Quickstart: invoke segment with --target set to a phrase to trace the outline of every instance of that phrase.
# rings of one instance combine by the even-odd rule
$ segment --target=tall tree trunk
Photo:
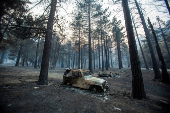
[[[34,66],[34,68],[38,69],[37,68],[37,60],[39,48],[39,44],[40,38],[38,38],[37,47],[36,52],[36,56]]]
[[[95,52],[94,43],[94,39],[93,41],[93,56],[94,66],[94,70],[95,68]]]
[[[100,16],[100,21],[101,33],[101,45],[102,51],[101,49],[102,55],[102,71],[104,71],[104,59],[103,56],[104,58],[103,53],[103,43],[102,42],[103,38],[102,27],[101,18]]]
[[[89,2],[88,6],[89,4],[88,8],[88,12],[89,26],[89,69],[91,73],[93,73],[92,64],[92,55],[91,42],[91,23],[90,10],[90,4],[91,4],[90,0],[89,1]]]
[[[25,56],[23,56],[23,59],[22,66],[24,66],[25,60]]]
[[[108,48],[108,68],[110,68],[110,54],[111,52]]]
[[[122,60],[121,56],[120,43],[120,38],[118,36],[117,27],[115,26],[116,37],[117,47],[118,55],[119,69],[123,68],[122,67]]]
[[[108,49],[107,44],[107,35],[106,38],[106,42],[105,40],[106,45],[105,43],[105,48],[106,60],[106,67],[105,65],[107,71],[108,69],[108,56],[107,47]]]
[[[76,57],[75,53],[73,53],[74,57],[73,58],[73,67],[74,69],[75,61],[75,55]]]
[[[3,35],[2,30],[2,26],[0,24],[0,44],[3,40]],[[1,19],[2,15],[0,18],[0,22],[1,24]]]
[[[63,55],[61,59],[61,68],[64,68],[64,56],[65,56],[63,52]]]
[[[78,69],[80,69],[80,24],[79,26],[79,50],[78,63]]]
[[[53,67],[52,65],[53,69],[52,67],[53,71],[56,67],[57,61],[59,56],[60,44],[59,42],[58,44],[58,38],[57,41],[55,45],[54,53],[53,60]]]
[[[167,71],[166,64],[165,64],[163,56],[158,42],[155,32],[149,18],[148,17],[148,22],[151,28],[152,32],[153,35],[156,43],[156,49],[158,54],[159,60],[160,60],[162,65],[161,64],[162,74],[162,78],[163,82],[168,83],[169,83],[169,75]]]
[[[169,12],[170,15],[170,7],[168,1],[169,0],[164,0],[166,4],[167,8]]]
[[[81,47],[81,70],[83,67],[83,49]]]
[[[139,60],[138,55],[136,44],[136,43],[133,31],[132,22],[129,9],[128,4],[128,0],[122,0],[122,4],[124,13],[125,22],[127,34],[129,47],[130,59],[131,64],[132,78],[132,94],[133,98],[141,99],[146,97],[146,95],[144,89],[143,79],[141,71],[140,64]]]
[[[147,27],[142,13],[136,0],[135,1],[141,20],[142,20],[142,23],[145,33],[149,48],[151,55],[153,65],[153,69],[155,74],[154,78],[156,79],[160,79],[161,78],[160,73],[159,66],[158,66],[154,51],[152,45],[152,44],[150,40],[150,36],[149,31]]]
[[[149,69],[148,65],[146,61],[144,53],[139,39],[136,27],[134,21],[135,20],[131,20],[133,21],[133,23],[137,37],[138,41],[141,51],[145,65],[146,69]]]
[[[39,57],[38,62],[38,66],[40,69],[41,60]]]
[[[55,57],[53,61],[53,64],[52,69],[54,70],[56,68],[56,64],[58,59],[58,55],[56,56]]]
[[[0,44],[3,40],[4,35],[8,29],[10,23],[11,23],[10,19],[6,20],[8,21],[8,23],[2,33],[2,29],[1,31],[2,27],[0,25]],[[1,20],[0,18],[0,22],[1,24]]]
[[[114,61],[112,56],[111,61],[112,68],[114,68],[114,64],[113,61]]]
[[[78,51],[76,51],[76,68],[78,68]]]
[[[26,58],[26,64],[28,68],[28,52]]]
[[[5,54],[5,50],[3,50],[1,54],[0,64],[3,64]]]
[[[99,69],[101,69],[100,62],[100,39],[99,41],[100,37],[98,37],[98,46],[99,58]]]
[[[170,59],[170,54],[169,50],[165,36],[165,35],[161,27],[160,20],[158,16],[157,19],[159,24],[159,28],[160,26],[162,36],[164,40],[165,45],[168,53]]]
[[[20,58],[23,45],[20,45],[18,53],[17,60],[15,66],[19,66],[19,62]]]
[[[48,19],[47,28],[46,34],[45,36],[45,40],[43,54],[42,60],[40,73],[39,77],[38,84],[43,85],[48,85],[48,74],[49,64],[49,60],[51,48],[51,41],[52,37],[53,25],[54,15],[55,17],[56,6],[57,0],[52,0],[50,14]]]

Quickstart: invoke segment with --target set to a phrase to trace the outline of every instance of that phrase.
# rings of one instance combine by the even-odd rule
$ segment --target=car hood
[[[96,78],[98,77],[93,77],[90,75],[87,76],[84,76],[86,82],[91,82],[99,85],[100,84],[101,84],[106,81],[104,79]]]

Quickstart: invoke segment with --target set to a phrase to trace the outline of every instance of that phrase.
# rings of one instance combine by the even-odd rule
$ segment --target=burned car
[[[99,72],[98,76],[101,77],[115,77],[115,75],[114,74],[110,72],[111,73],[102,72],[104,73]]]
[[[92,91],[105,91],[103,92],[107,91],[109,87],[108,88],[107,82],[106,80],[99,78],[95,77],[94,78],[91,74],[89,70],[75,69],[67,69],[64,74],[63,77],[63,84],[67,85],[68,84],[72,86],[81,88],[86,89],[88,89]]]

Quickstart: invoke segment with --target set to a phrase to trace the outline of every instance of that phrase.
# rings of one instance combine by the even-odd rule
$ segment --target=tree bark
[[[37,47],[36,52],[36,56],[34,66],[35,69],[37,69],[37,59],[38,55],[39,45],[40,38],[38,38]]]
[[[5,54],[5,50],[3,50],[1,54],[0,64],[3,64]]]
[[[169,12],[170,15],[170,7],[168,1],[169,0],[164,0],[166,4],[167,8]]]
[[[61,68],[64,68],[64,54],[61,59]]]
[[[100,16],[100,21],[101,33],[101,45],[102,51],[101,49],[102,55],[102,71],[104,71],[104,64],[103,51],[103,43],[102,42],[103,38],[102,27],[102,23],[101,18]]]
[[[158,53],[159,60],[161,61],[161,65],[162,73],[162,78],[163,82],[168,83],[169,83],[169,75],[167,71],[166,65],[161,51],[157,38],[157,37],[154,30],[149,18],[148,17],[148,22],[151,28],[152,32],[153,35],[155,40],[157,53]]]
[[[79,50],[78,63],[78,69],[80,69],[80,24],[79,26]]]
[[[165,35],[161,27],[160,20],[158,16],[157,19],[159,24],[159,28],[160,26],[162,36],[164,40],[165,45],[168,53],[170,59],[170,54],[169,50],[165,36]]]
[[[18,53],[17,60],[15,66],[19,66],[19,62],[20,58],[23,45],[20,45]]]
[[[60,46],[61,48],[59,41],[59,37],[57,37],[57,40],[55,44],[54,54],[53,59],[53,67],[52,65],[53,69],[52,67],[53,71],[56,67],[56,64],[59,56]]]
[[[98,46],[99,58],[99,69],[101,69],[100,62],[100,39],[99,41],[100,38],[98,36]]]
[[[94,38],[93,41],[93,58],[94,68],[95,70],[95,53],[94,42]]]
[[[88,8],[88,12],[89,26],[89,69],[91,73],[93,73],[92,64],[92,55],[91,42],[91,23],[90,10],[90,4],[91,4],[90,0],[89,1],[89,2],[88,6],[89,4]]]
[[[76,53],[73,53],[74,57],[73,58],[73,67],[74,69],[75,62],[75,58],[76,54],[75,56]]]
[[[81,70],[83,67],[83,49],[81,47]]]
[[[144,92],[144,87],[142,75],[141,71],[140,64],[139,60],[138,55],[136,44],[136,43],[133,30],[132,23],[132,22],[129,9],[128,4],[128,0],[122,0],[122,4],[124,13],[125,22],[127,34],[129,47],[130,59],[131,64],[132,78],[132,94],[133,98],[141,99],[146,97],[145,90]]]
[[[49,60],[51,48],[51,41],[52,37],[53,25],[54,15],[55,17],[56,6],[57,0],[52,0],[50,14],[48,19],[47,28],[45,39],[43,54],[42,60],[40,73],[39,77],[38,84],[43,85],[48,85],[48,74],[49,64]]]
[[[25,56],[23,56],[23,59],[22,66],[24,66],[25,60]]]
[[[120,38],[118,37],[118,33],[116,25],[115,25],[116,39],[117,45],[118,57],[119,65],[119,69],[123,68],[122,67],[122,60],[121,56],[120,43]]]
[[[155,74],[154,78],[156,79],[160,79],[161,78],[160,73],[159,66],[158,66],[154,51],[152,45],[152,44],[150,40],[150,36],[149,31],[147,27],[142,13],[136,0],[135,1],[141,20],[142,20],[142,23],[145,33],[149,48],[151,55],[153,65],[153,69]]]
[[[106,60],[106,67],[105,65],[107,71],[108,69],[108,52],[107,47],[108,49],[107,44],[107,35],[106,38],[106,42],[105,40],[106,45],[105,43],[105,48]]]
[[[149,69],[148,64],[147,64],[145,56],[140,42],[137,31],[134,21],[135,20],[132,20],[134,25],[135,30],[137,37],[138,41],[141,51],[145,65],[146,69]]]
[[[110,54],[111,52],[108,48],[108,68],[110,68]]]

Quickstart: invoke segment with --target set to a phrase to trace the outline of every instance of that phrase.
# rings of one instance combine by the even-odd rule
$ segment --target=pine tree
[[[49,16],[47,26],[47,30],[46,34],[45,39],[44,47],[42,60],[40,73],[39,77],[38,84],[43,85],[47,85],[48,83],[48,75],[49,61],[51,46],[52,33],[53,29],[53,22],[56,9],[56,6],[57,0],[52,0],[51,5],[50,15]]]
[[[130,17],[130,12],[128,4],[128,0],[122,0],[122,4],[124,13],[125,22],[127,34],[129,47],[130,59],[131,64],[132,78],[132,94],[133,98],[141,99],[146,97],[145,90],[144,92],[144,87],[142,75],[141,71],[140,64],[138,56],[137,48],[134,34],[132,24],[131,15]]]

